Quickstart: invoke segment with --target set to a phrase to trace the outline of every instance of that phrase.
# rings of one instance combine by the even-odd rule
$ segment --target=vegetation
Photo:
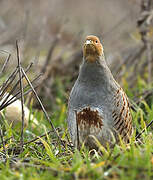
[[[115,145],[114,149],[109,149],[109,147],[105,149],[101,146],[99,146],[99,152],[94,150],[90,151],[83,146],[81,147],[80,151],[73,148],[69,142],[67,137],[66,118],[66,110],[67,104],[63,101],[64,95],[62,92],[57,92],[56,101],[58,105],[51,117],[53,122],[58,129],[60,136],[65,147],[58,141],[53,131],[50,132],[50,125],[47,120],[46,120],[42,111],[35,111],[31,105],[31,110],[39,122],[33,130],[29,124],[28,129],[24,129],[24,144],[22,153],[19,147],[20,133],[19,127],[13,128],[6,123],[4,115],[5,126],[6,128],[4,135],[6,151],[6,158],[2,143],[1,145],[0,178],[3,179],[79,179],[144,179],[153,179],[153,140],[152,127],[147,128],[137,142],[135,138],[136,133],[140,133],[153,118],[153,102],[148,103],[152,97],[150,97],[147,101],[143,100],[136,107],[136,112],[132,111],[134,128],[135,126],[135,131],[130,143],[127,145],[121,142],[121,145]],[[138,87],[143,85],[143,81],[139,80]],[[60,83],[57,83],[57,88],[62,88]],[[127,94],[134,95],[126,89]],[[136,90],[141,94],[141,88]],[[45,132],[44,137],[39,136]],[[145,83],[145,87],[147,90],[147,86]],[[36,140],[31,142],[32,139]]]
[[[120,0],[116,1],[114,6],[114,0],[106,1],[90,1],[87,8],[87,1],[78,0],[78,4],[75,7],[71,0],[67,0],[62,2],[46,0],[46,1],[37,0],[37,3],[33,0],[29,3],[25,1],[15,0],[16,6],[13,1],[5,0],[0,3],[0,84],[0,180],[6,180],[29,179],[33,180],[62,179],[79,179],[114,180],[118,179],[125,180],[134,180],[136,179],[153,180],[153,68],[153,27],[152,20],[153,4],[151,0],[133,1],[126,1]],[[104,148],[99,142],[97,150],[88,150],[84,145],[79,149],[75,149],[71,143],[68,132],[66,120],[67,114],[67,102],[71,88],[78,75],[79,65],[82,60],[82,49],[81,51],[82,39],[88,33],[103,36],[105,53],[108,64],[115,78],[123,88],[129,98],[132,111],[134,132],[129,144],[124,144],[121,139],[120,145],[115,144],[114,148]],[[19,98],[22,105],[26,105],[29,109],[28,120],[24,120],[24,114],[21,107],[19,121],[13,123],[8,120],[7,107]],[[18,118],[17,114],[13,108],[13,114],[16,120]],[[67,19],[67,9],[70,17],[70,23]],[[5,98],[9,93],[13,98]],[[14,41],[19,39],[19,41],[15,45]],[[82,32],[81,26],[86,32]],[[113,19],[115,14],[117,20]],[[90,19],[88,26],[87,19]],[[62,16],[62,20],[57,19]],[[91,8],[93,11],[91,15]]]

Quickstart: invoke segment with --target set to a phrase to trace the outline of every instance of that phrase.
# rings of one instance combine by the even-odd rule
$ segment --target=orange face
[[[89,36],[87,36],[83,47],[83,53],[84,57],[87,61],[92,62],[96,61],[98,57],[99,58],[101,55],[102,57],[103,49],[102,44],[100,42],[99,38],[95,36],[91,35]]]

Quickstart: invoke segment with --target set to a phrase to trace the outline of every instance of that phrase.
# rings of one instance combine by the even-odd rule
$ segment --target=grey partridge
[[[83,60],[82,64],[80,68],[79,75],[71,91],[68,104],[68,119],[67,117],[68,127],[69,131],[72,142],[75,147],[84,142],[89,148],[96,148],[95,137],[104,147],[108,144],[111,146],[119,142],[120,138],[127,142],[132,134],[132,119],[128,99],[125,93],[118,83],[116,82],[111,73],[111,72],[106,63],[102,45],[100,41],[96,36],[91,35],[87,36],[83,48]]]

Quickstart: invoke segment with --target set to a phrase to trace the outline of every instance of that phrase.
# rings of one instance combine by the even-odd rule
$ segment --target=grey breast
[[[98,108],[104,120],[104,123],[110,127],[112,126],[112,120],[113,102],[112,104],[114,92],[119,88],[117,84],[114,81],[114,79],[109,69],[104,61],[100,62],[103,64],[99,64],[98,62],[94,63],[88,63],[84,61],[80,69],[79,75],[77,80],[74,85],[70,94],[69,102],[68,107],[68,123],[70,134],[73,142],[74,140],[75,142],[76,134],[76,118],[75,111],[79,111],[85,107]]]

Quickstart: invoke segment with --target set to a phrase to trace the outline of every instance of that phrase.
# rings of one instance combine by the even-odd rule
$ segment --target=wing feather
[[[112,112],[113,123],[113,127],[122,138],[126,141],[128,140],[132,133],[132,117],[130,111],[129,102],[127,97],[125,93],[121,87],[119,87],[116,92],[113,99],[114,103],[114,108]]]

